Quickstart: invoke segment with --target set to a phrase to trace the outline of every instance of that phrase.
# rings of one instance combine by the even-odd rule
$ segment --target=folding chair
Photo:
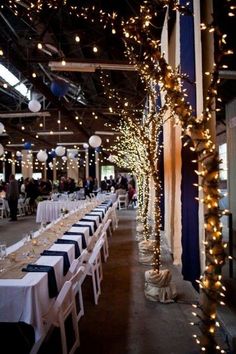
[[[128,198],[127,194],[122,194],[118,196],[118,206],[119,210],[122,209],[127,209],[128,205]]]
[[[107,262],[107,260],[109,256],[109,248],[108,243],[107,234],[106,232],[102,232],[100,239],[103,239],[104,240],[102,248],[102,250],[104,262]]]
[[[77,318],[75,299],[73,291],[73,286],[71,280],[65,282],[56,299],[56,300],[48,314],[44,317],[44,321],[49,322],[49,325],[57,327],[60,329],[61,342],[62,348],[62,354],[73,354],[80,345],[79,332]],[[73,331],[70,331],[70,339],[72,334],[74,335],[74,344],[69,349],[69,337],[67,332],[66,334],[66,322],[70,317],[71,314],[71,318],[73,327]]]
[[[72,287],[75,299],[76,306],[77,320],[78,322],[80,319],[84,314],[84,309],[82,291],[82,284],[84,280],[86,275],[85,272],[85,268],[82,266],[80,266],[76,273],[72,276],[70,280],[72,284]]]
[[[92,277],[93,292],[94,296],[94,301],[97,306],[98,302],[98,299],[101,293],[101,281],[103,277],[102,265],[101,258],[101,250],[104,241],[100,238],[99,240],[95,246],[89,259],[88,260],[88,268],[86,274],[87,275]]]
[[[112,228],[114,230],[118,228],[118,220],[117,211],[118,203],[117,201],[112,205],[111,212]]]

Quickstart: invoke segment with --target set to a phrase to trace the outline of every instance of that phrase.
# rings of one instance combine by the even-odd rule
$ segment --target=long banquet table
[[[55,301],[55,296],[50,298],[49,283],[49,275],[44,272],[22,272],[22,268],[26,267],[28,263],[40,266],[49,266],[53,268],[55,274],[56,284],[59,292],[66,279],[65,268],[65,258],[61,255],[57,255],[57,251],[67,254],[70,265],[75,257],[75,244],[58,244],[54,242],[60,239],[76,241],[82,254],[83,250],[83,240],[85,240],[87,247],[90,241],[90,237],[94,232],[96,228],[108,209],[113,204],[109,201],[104,201],[106,202],[93,204],[90,210],[81,209],[67,214],[66,217],[58,219],[56,223],[51,223],[40,233],[38,232],[34,238],[25,244],[20,243],[18,249],[10,247],[5,265],[6,271],[0,274],[0,322],[17,322],[21,321],[29,324],[34,327],[35,335],[35,342],[39,341],[45,334],[45,327],[43,318]],[[40,255],[46,251],[47,255]]]
[[[39,223],[44,223],[51,222],[59,218],[61,214],[63,209],[70,211],[80,208],[84,207],[85,201],[83,200],[73,200],[75,201],[67,200],[56,200],[58,201],[51,200],[47,200],[38,203],[36,217],[36,222]],[[115,202],[116,198],[116,194],[114,193],[105,193],[101,195],[105,199],[109,200],[113,203]]]

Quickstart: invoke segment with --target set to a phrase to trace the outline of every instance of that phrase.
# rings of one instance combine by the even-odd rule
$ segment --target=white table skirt
[[[35,337],[37,343],[47,332],[42,319],[56,299],[51,297],[50,299],[48,289],[48,274],[44,272],[29,272],[21,279],[0,279],[0,321],[5,322],[17,322],[22,321],[33,326],[35,331]],[[39,265],[51,265],[54,269],[59,292],[66,278],[63,275],[63,256],[41,256],[35,263]],[[52,250],[66,251],[71,264],[75,256],[73,244],[54,244],[49,248]],[[72,226],[68,231],[80,232],[85,235],[85,239],[88,245],[91,239],[88,227],[79,227]],[[79,244],[80,250],[82,254],[82,237],[79,235],[70,235],[61,237],[64,239],[69,239],[76,240]],[[8,251],[14,251],[24,243],[21,240],[15,247],[11,247]],[[87,218],[89,219],[99,220],[99,216],[92,217],[88,215]],[[94,222],[84,222],[84,224],[89,224],[93,227]]]
[[[80,208],[84,205],[82,201],[43,201],[38,203],[36,217],[36,222],[38,223],[45,222],[50,222],[55,220],[59,218],[61,214],[61,211],[63,208],[68,210],[69,211],[74,210]]]

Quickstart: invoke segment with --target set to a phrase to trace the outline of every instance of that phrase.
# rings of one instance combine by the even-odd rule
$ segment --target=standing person
[[[15,175],[13,174],[11,174],[9,178],[9,184],[7,190],[7,198],[9,206],[10,212],[10,221],[17,221],[17,210],[19,194],[19,187],[18,183],[15,179]]]
[[[94,192],[93,191],[93,185],[94,187],[93,179],[90,175],[89,177],[87,177],[84,183],[85,192],[85,196],[90,196],[90,193]]]

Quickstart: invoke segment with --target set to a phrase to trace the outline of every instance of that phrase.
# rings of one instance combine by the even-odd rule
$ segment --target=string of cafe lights
[[[218,351],[224,353],[224,350],[215,344],[214,338],[216,325],[216,304],[224,295],[224,288],[221,282],[221,277],[220,273],[225,259],[225,245],[223,245],[220,219],[224,212],[219,207],[219,200],[221,196],[219,189],[219,161],[215,146],[211,139],[210,133],[207,127],[207,122],[211,119],[214,109],[212,104],[217,97],[217,89],[219,82],[217,73],[220,68],[220,63],[216,62],[214,66],[214,72],[210,73],[211,77],[211,83],[206,100],[207,104],[203,114],[199,117],[194,117],[191,106],[186,101],[186,93],[183,92],[181,81],[183,77],[175,72],[166,62],[160,51],[159,42],[150,40],[145,32],[149,26],[151,20],[150,13],[146,16],[145,11],[149,8],[146,1],[143,10],[140,14],[142,26],[137,25],[137,19],[133,18],[127,23],[123,25],[126,40],[133,40],[137,45],[141,42],[145,49],[143,57],[137,57],[137,66],[145,82],[152,79],[154,83],[158,83],[165,95],[167,101],[171,110],[179,117],[178,119],[182,127],[183,137],[186,133],[193,142],[193,148],[198,155],[198,161],[201,166],[201,170],[197,172],[201,178],[198,188],[203,190],[204,196],[201,201],[206,205],[207,209],[205,217],[206,241],[205,247],[207,264],[204,273],[199,282],[203,292],[209,301],[210,305],[207,310],[204,306],[200,305],[203,315],[201,322],[203,325],[203,330],[208,339],[207,343],[210,347],[204,346],[201,341],[196,335],[196,340],[200,345],[202,351],[210,351],[212,346]],[[212,24],[211,25],[203,24],[202,29],[210,32],[215,31],[216,27]],[[229,6],[228,16],[235,16],[235,7]],[[232,52],[227,50],[221,49],[221,56],[232,54]],[[219,36],[219,43],[224,44],[225,38],[224,34]],[[139,67],[138,62],[143,60],[146,64],[146,66]],[[56,6],[54,1],[49,1],[49,6]],[[130,48],[130,51],[135,57],[134,48]],[[77,9],[73,11],[79,17],[79,11]],[[173,3],[166,0],[166,5]],[[229,0],[228,5],[232,4]],[[225,303],[220,300],[221,304]]]
[[[152,230],[152,237],[154,241],[153,246],[153,269],[158,272],[160,271],[161,261],[160,240],[161,216],[160,207],[161,187],[159,179],[158,163],[160,154],[160,150],[158,147],[158,135],[163,122],[163,118],[168,106],[164,106],[158,111],[155,104],[156,98],[156,91],[151,82],[146,83],[146,90],[149,94],[149,109],[143,122],[139,119],[134,111],[126,108],[131,106],[126,99],[120,97],[117,91],[111,88],[108,75],[101,73],[100,80],[104,88],[104,92],[108,98],[113,102],[113,109],[121,112],[120,114],[124,122],[119,128],[120,129],[121,139],[118,140],[119,144],[113,147],[117,154],[119,163],[122,164],[122,158],[126,159],[126,154],[130,154],[130,147],[134,145],[134,154],[138,155],[139,150],[145,152],[144,159],[134,159],[134,164],[136,170],[135,174],[139,171],[140,167],[150,175],[151,175],[153,180],[155,193],[154,198],[154,205],[153,218],[154,224]],[[148,239],[150,237],[149,230],[146,220],[147,215],[145,214],[144,239]],[[145,206],[148,205],[149,194],[144,194]],[[122,140],[125,136],[127,139]],[[120,151],[124,151],[121,155]]]
[[[158,42],[150,40],[146,30],[150,21],[150,12],[148,8],[143,8],[144,18],[139,20],[131,19],[124,27],[124,33],[126,38],[131,39],[138,44],[141,42],[144,48],[144,53],[142,58],[136,55],[134,47],[130,47],[128,52],[129,58],[135,59],[136,64],[143,77],[144,82],[153,81],[163,88],[170,107],[179,117],[179,121],[182,126],[183,137],[187,132],[193,142],[194,148],[198,155],[198,161],[201,166],[200,172],[196,171],[202,178],[198,187],[203,190],[204,197],[201,201],[208,207],[205,216],[206,242],[205,240],[206,266],[202,277],[199,282],[203,295],[203,300],[199,307],[202,313],[200,326],[204,336],[202,337],[195,336],[197,343],[201,345],[201,350],[207,352],[212,352],[212,347],[222,353],[226,352],[220,346],[215,343],[215,334],[216,326],[220,325],[216,319],[216,303],[224,304],[223,298],[225,289],[221,282],[221,269],[225,261],[225,245],[222,240],[222,226],[220,219],[224,212],[219,207],[219,200],[221,196],[219,189],[219,165],[220,163],[216,149],[207,126],[208,121],[211,119],[213,111],[213,103],[217,97],[217,89],[219,82],[217,73],[221,67],[222,58],[226,55],[232,54],[230,50],[225,50],[225,36],[217,30],[220,53],[214,65],[214,71],[211,75],[211,82],[206,99],[206,107],[202,115],[198,118],[194,117],[191,106],[186,101],[187,94],[183,94],[181,81],[183,80],[183,76],[174,72],[161,55]],[[138,64],[144,60],[145,65]],[[209,30],[212,32],[212,23]],[[207,25],[203,26],[207,29]]]
[[[186,101],[187,94],[183,92],[182,83],[184,76],[175,72],[166,62],[160,51],[159,42],[151,40],[146,31],[150,23],[150,9],[143,7],[142,11],[144,15],[142,19],[131,19],[128,23],[124,24],[124,35],[126,39],[131,39],[137,44],[141,43],[146,50],[140,59],[140,53],[136,56],[134,47],[128,47],[127,53],[132,62],[135,63],[143,79],[143,81],[147,83],[151,81],[159,85],[164,92],[170,108],[179,118],[178,119],[182,126],[183,137],[186,133],[193,142],[193,149],[198,153],[198,161],[201,166],[200,172],[196,171],[202,178],[198,186],[204,192],[204,197],[201,201],[207,206],[207,212],[205,216],[206,242],[205,240],[206,264],[207,264],[202,277],[199,282],[203,293],[206,297],[205,301],[199,306],[203,314],[200,327],[205,336],[199,337],[195,334],[196,342],[201,345],[201,350],[207,352],[211,352],[212,347],[222,353],[226,352],[220,346],[215,343],[215,333],[216,327],[220,325],[216,319],[216,303],[224,304],[223,298],[225,289],[221,282],[221,269],[225,261],[225,245],[222,239],[222,225],[219,218],[226,212],[219,209],[219,199],[222,197],[219,189],[219,165],[220,163],[216,149],[207,126],[208,121],[211,119],[213,111],[213,103],[217,96],[217,89],[219,81],[217,73],[221,67],[222,56],[232,54],[231,50],[225,50],[224,46],[226,37],[217,30],[220,52],[220,54],[214,64],[214,71],[211,75],[211,82],[206,99],[206,107],[203,113],[199,118],[193,115],[192,108]],[[212,32],[212,23],[208,31]],[[203,28],[208,28],[207,24]],[[203,340],[207,337],[207,341]]]
[[[116,130],[120,133],[115,140],[114,144],[110,147],[110,151],[112,154],[112,160],[120,167],[126,168],[130,169],[132,173],[136,175],[137,180],[139,209],[138,210],[138,219],[143,226],[143,239],[148,240],[150,236],[149,232],[148,219],[148,200],[149,192],[148,188],[149,184],[149,170],[145,151],[145,147],[143,147],[142,142],[139,138],[136,133],[136,129],[133,128],[134,123],[130,120],[122,120]]]

